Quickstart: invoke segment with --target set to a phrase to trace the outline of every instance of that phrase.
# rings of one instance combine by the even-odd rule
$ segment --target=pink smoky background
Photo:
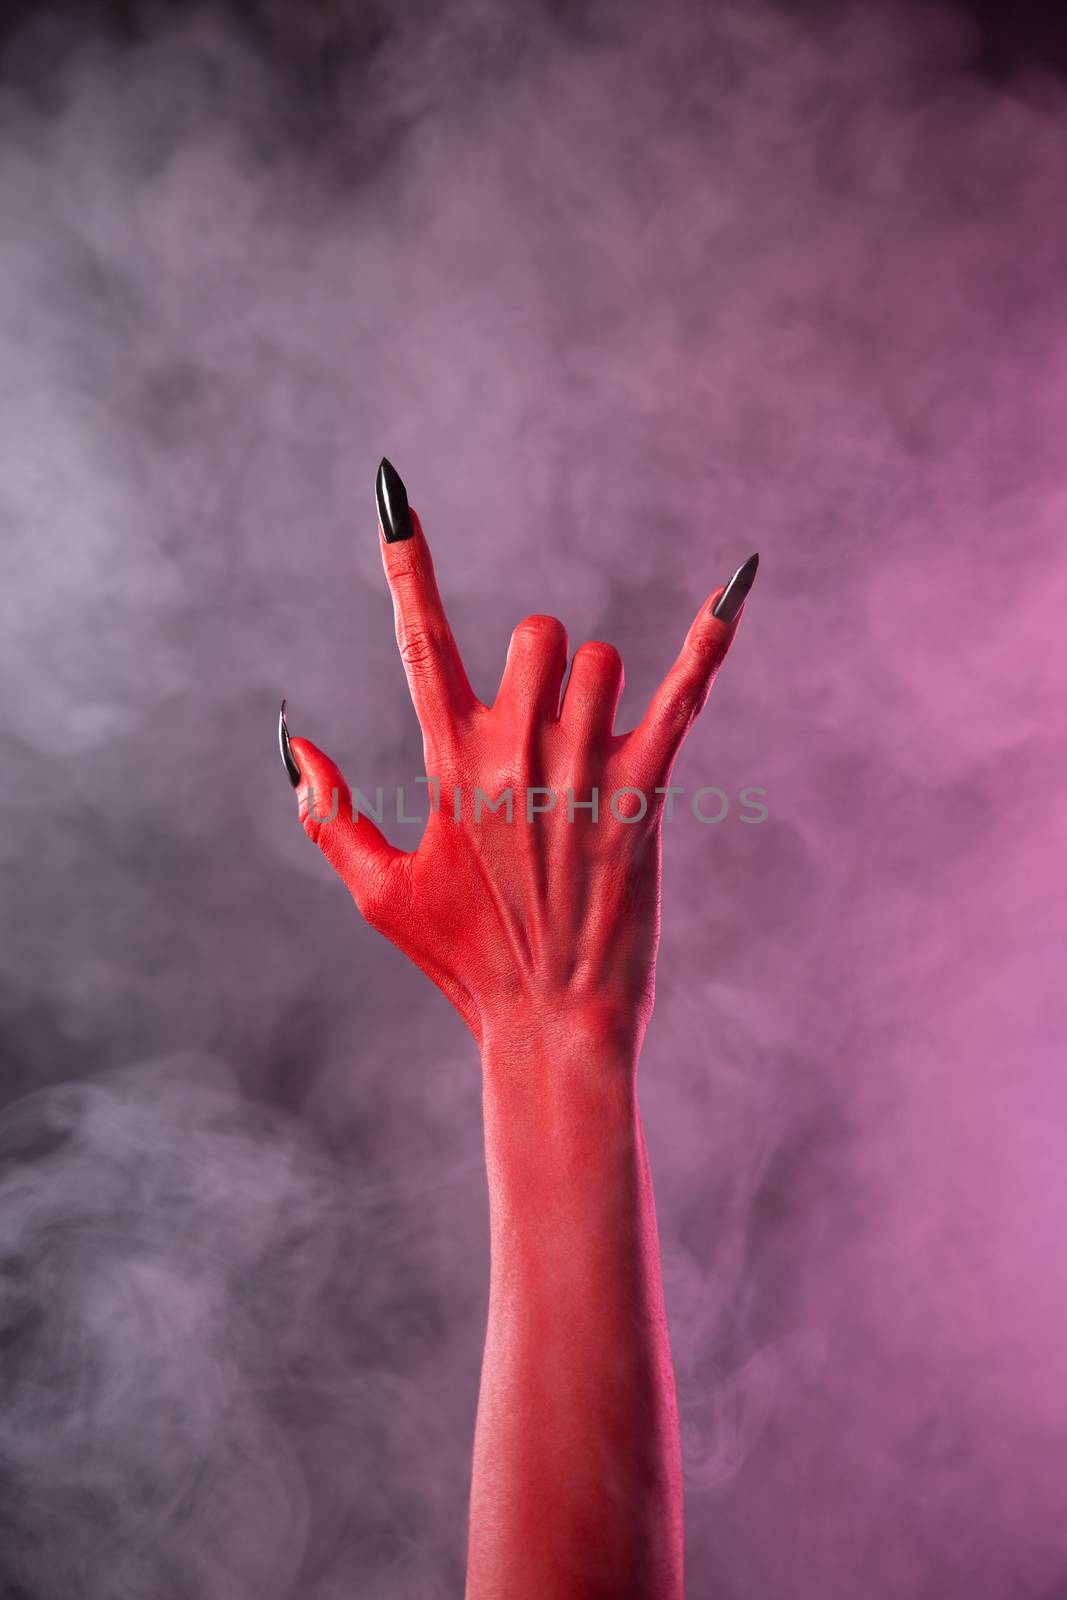
[[[386,453],[420,513],[475,690],[491,697],[512,626],[533,611],[620,646],[628,671],[620,727],[634,724],[704,598],[755,548],[762,564],[738,640],[676,773],[679,785],[765,789],[766,820],[667,827],[658,1000],[640,1068],[681,1406],[691,1600],[1066,1600],[1067,1450],[1067,805],[1067,44],[1038,6],[666,2],[11,5],[0,38],[0,672],[4,686],[0,1060],[0,1592],[9,1600],[441,1600],[462,1593],[470,1451],[486,1305],[488,1248],[478,1058],[438,991],[367,927],[299,828],[274,739],[278,704],[368,792],[423,771],[377,547],[373,478]]]

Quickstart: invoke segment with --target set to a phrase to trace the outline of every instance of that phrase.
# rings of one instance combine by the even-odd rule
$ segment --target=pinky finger
[[[754,555],[739,568],[724,589],[715,591],[699,612],[688,633],[676,661],[653,696],[643,720],[630,736],[631,752],[643,773],[668,775],[684,739],[705,704],[716,675],[736,635],[744,601],[755,579],[759,555]]]

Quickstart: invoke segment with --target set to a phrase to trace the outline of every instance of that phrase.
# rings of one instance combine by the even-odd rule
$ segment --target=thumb
[[[328,756],[307,739],[289,737],[284,701],[279,721],[279,740],[287,772],[296,790],[300,820],[308,837],[316,844],[349,889],[361,911],[372,922],[394,878],[397,867],[407,855],[389,843],[368,816],[354,815],[350,789],[341,771]]]

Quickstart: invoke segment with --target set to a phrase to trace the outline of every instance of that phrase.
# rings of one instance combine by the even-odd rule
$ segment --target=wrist
[[[634,1077],[647,1020],[635,1005],[573,996],[564,991],[550,996],[532,997],[483,1018],[479,1043],[484,1073],[489,1078],[505,1074],[514,1079],[530,1079],[550,1074],[560,1086],[584,1075]]]
[[[579,1213],[590,1219],[627,1203],[639,1182],[639,1122],[636,1098],[636,1066],[640,1040],[634,1016],[599,1006],[562,1005],[552,1008],[528,1008],[513,1013],[483,1040],[483,1104],[487,1166],[495,1220],[517,1207],[545,1222]]]

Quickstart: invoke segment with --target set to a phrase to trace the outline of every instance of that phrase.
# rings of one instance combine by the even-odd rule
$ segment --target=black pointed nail
[[[387,459],[383,458],[380,464],[376,480],[376,495],[378,511],[386,542],[395,542],[410,539],[414,533],[405,486],[397,471]]]
[[[713,610],[713,615],[716,619],[731,623],[735,620],[755,580],[759,561],[758,553],[751,556],[733,575]]]
[[[286,710],[286,701],[283,699],[279,716],[278,731],[279,743],[282,759],[293,787],[295,788],[301,783],[301,773],[292,751],[287,725]]]

